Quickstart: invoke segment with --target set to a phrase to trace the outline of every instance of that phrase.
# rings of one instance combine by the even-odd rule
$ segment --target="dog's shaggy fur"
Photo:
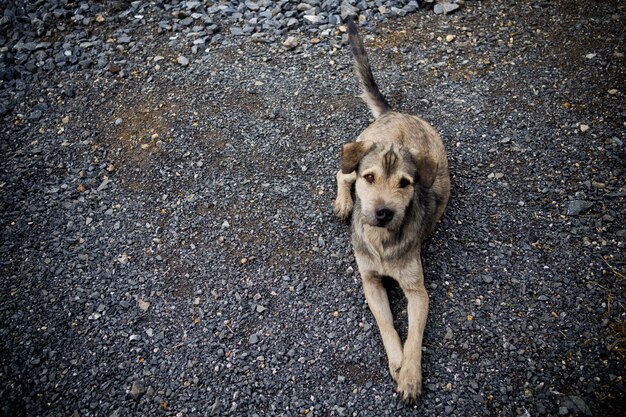
[[[440,137],[427,122],[416,116],[393,112],[374,81],[367,55],[354,23],[348,21],[349,40],[354,58],[355,73],[360,84],[363,99],[377,119],[362,132],[355,142],[344,145],[337,180],[337,195],[334,211],[339,218],[346,219],[352,214],[352,243],[366,298],[378,325],[387,355],[390,373],[397,385],[397,392],[403,401],[411,403],[422,393],[421,362],[423,333],[428,313],[428,295],[425,288],[420,254],[422,241],[431,232],[442,215],[449,197],[450,183],[446,153]],[[383,277],[391,277],[398,282],[408,300],[409,331],[404,346],[395,328],[386,291],[382,283]],[[354,187],[354,201],[351,195]]]

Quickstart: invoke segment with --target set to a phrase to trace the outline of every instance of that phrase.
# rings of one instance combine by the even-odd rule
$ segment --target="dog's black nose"
[[[393,219],[394,213],[393,211],[387,208],[381,208],[376,210],[375,214],[378,222],[380,226],[383,226],[388,223]]]

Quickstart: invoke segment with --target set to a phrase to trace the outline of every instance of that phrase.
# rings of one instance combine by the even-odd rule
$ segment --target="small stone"
[[[214,403],[209,407],[209,415],[217,415],[218,411],[219,412],[221,404],[217,398]]]
[[[450,43],[451,42],[455,40],[456,36],[451,34],[450,34],[446,36],[446,42]]]
[[[608,214],[606,214],[602,216],[602,220],[606,222],[610,223],[615,221],[615,218],[612,216]]]
[[[226,229],[230,227],[230,226],[229,222],[225,220],[222,224],[221,227],[222,229]]]
[[[493,278],[492,276],[487,274],[483,276],[483,281],[486,283],[491,283],[493,282]]]
[[[191,26],[193,23],[194,19],[191,17],[187,17],[179,21],[180,25],[185,26]]]
[[[593,415],[591,411],[583,399],[577,396],[568,396],[563,399],[562,406],[575,412],[573,413],[579,415],[583,414],[587,416],[591,416]]]
[[[341,4],[340,9],[341,18],[345,21],[349,19],[350,18],[355,18],[358,14],[358,10],[355,6],[351,5],[349,1],[348,0],[344,0]]]
[[[595,58],[597,54],[595,53],[589,53],[585,55],[585,58],[590,59],[591,59]]]
[[[118,65],[114,64],[110,64],[108,67],[108,71],[112,74],[117,74],[121,71],[121,67]]]
[[[241,36],[245,35],[244,31],[241,28],[234,26],[230,28],[231,34],[235,36]]]
[[[97,15],[96,18],[96,22],[101,23],[105,22],[106,20],[106,18],[105,17],[101,15]]]
[[[292,49],[296,48],[299,44],[299,40],[295,37],[289,36],[282,44],[283,46],[288,49]]]
[[[187,66],[189,64],[189,60],[185,57],[183,56],[179,56],[177,59],[177,61],[180,65],[185,66]]]
[[[579,128],[582,133],[586,133],[590,128],[589,125],[584,124],[580,124],[582,125],[579,125]]]
[[[321,20],[319,16],[315,15],[306,15],[305,14],[304,19],[310,23],[315,25],[319,24]]]
[[[455,3],[453,3],[449,2],[445,0],[441,3],[439,3],[435,4],[434,9],[434,13],[437,14],[445,14],[450,13],[458,9],[459,5]]]
[[[314,7],[309,4],[305,2],[301,2],[296,6],[296,10],[301,11],[305,11],[310,10]]]
[[[34,110],[30,113],[29,118],[30,119],[36,121],[40,119],[42,116],[42,111],[40,110]],[[0,112],[1,114],[1,110]]]
[[[117,260],[120,264],[125,265],[129,262],[130,258],[128,254],[124,253],[122,253],[122,254],[118,256]]]
[[[573,200],[565,203],[566,214],[575,216],[588,209],[592,207],[594,203],[588,201],[580,200]]]
[[[123,120],[122,118],[117,118],[114,122],[115,125],[118,126],[122,124]]]
[[[150,302],[144,301],[143,299],[139,299],[138,301],[138,305],[140,309],[144,312],[145,312],[149,309],[150,305]]]
[[[610,89],[609,91],[608,89],[608,94],[612,95],[616,95],[618,92],[618,90],[616,89]]]
[[[98,186],[97,191],[101,191],[107,189],[109,184],[111,183],[111,180],[109,178],[105,177],[104,178],[104,179],[100,185]]]
[[[419,5],[417,1],[413,0],[410,0],[408,4],[403,7],[403,10],[407,13],[412,13],[416,11],[419,7]]]
[[[250,343],[248,344],[254,344],[258,343],[259,339],[258,335],[256,334],[252,334],[249,338],[248,342]]]
[[[129,392],[131,397],[136,401],[138,401],[146,392],[146,390],[144,386],[138,382],[133,382],[133,383]]]
[[[103,315],[97,312],[94,312],[87,318],[90,320],[97,320]]]
[[[256,310],[259,313],[264,313],[262,312],[266,311],[266,308],[265,307],[261,305],[257,305]]]
[[[248,0],[248,1],[245,2],[246,7],[250,10],[253,11],[259,10],[259,5],[256,3]]]

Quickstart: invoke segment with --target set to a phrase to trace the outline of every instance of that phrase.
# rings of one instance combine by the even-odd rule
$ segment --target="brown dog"
[[[423,239],[431,232],[442,215],[449,197],[450,183],[447,158],[441,138],[429,124],[420,117],[393,112],[375,83],[364,47],[353,22],[348,21],[349,42],[353,53],[355,72],[360,84],[362,96],[376,119],[354,142],[344,145],[337,180],[337,194],[334,211],[339,218],[346,219],[352,211],[352,242],[367,301],[378,325],[388,359],[390,373],[397,385],[397,392],[403,401],[411,403],[421,394],[422,385],[421,366],[423,333],[428,313],[428,295],[425,289],[420,251]],[[408,300],[408,336],[403,346],[394,325],[386,291],[382,283],[383,277],[391,277],[398,282]],[[350,193],[354,185],[354,202]]]

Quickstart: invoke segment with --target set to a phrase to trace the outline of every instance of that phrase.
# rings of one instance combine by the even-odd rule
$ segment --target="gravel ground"
[[[436,15],[431,6],[409,1],[185,1],[153,2],[44,0],[1,2],[0,65],[0,176],[2,293],[0,307],[0,413],[9,416],[249,415],[424,416],[624,416],[626,337],[624,169],[625,114],[624,3],[615,1],[468,2],[449,15]],[[361,15],[362,30],[380,86],[396,108],[422,115],[441,132],[449,152],[453,188],[445,218],[425,249],[424,262],[431,303],[424,344],[424,395],[416,406],[405,406],[396,398],[377,328],[364,300],[350,246],[349,227],[333,219],[334,179],[342,143],[352,140],[369,122],[367,108],[359,101],[340,27],[342,15]],[[406,334],[406,305],[399,288],[389,286],[400,332]]]

